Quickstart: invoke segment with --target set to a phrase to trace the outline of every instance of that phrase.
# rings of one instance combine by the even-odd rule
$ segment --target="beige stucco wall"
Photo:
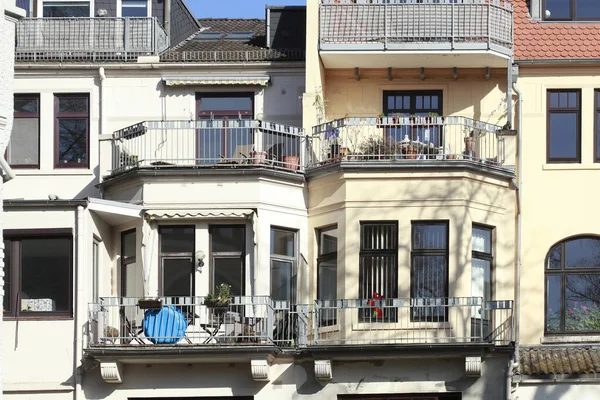
[[[522,142],[523,149],[522,218],[521,330],[521,344],[526,345],[538,345],[544,336],[544,261],[547,253],[553,244],[574,235],[587,234],[600,235],[600,214],[595,212],[598,196],[596,183],[600,175],[600,164],[593,162],[594,141],[594,88],[600,88],[600,80],[595,69],[580,67],[545,68],[521,67],[518,86],[523,96],[523,111]],[[546,90],[562,88],[581,89],[581,164],[546,164]]]
[[[471,295],[471,228],[473,223],[489,225],[495,228],[493,287],[493,298],[498,300],[513,299],[514,252],[513,254],[515,192],[510,188],[507,181],[468,172],[378,172],[336,173],[309,180],[309,227],[310,231],[337,223],[341,236],[338,240],[338,289],[337,298],[358,298],[359,252],[360,244],[359,229],[360,221],[375,220],[387,220],[398,221],[399,237],[398,263],[399,267],[398,280],[399,298],[410,298],[410,265],[411,221],[428,220],[449,220],[449,296],[460,296],[467,297]],[[312,262],[311,283],[314,296],[316,289],[316,262]],[[311,260],[316,260],[316,237],[311,248]]]

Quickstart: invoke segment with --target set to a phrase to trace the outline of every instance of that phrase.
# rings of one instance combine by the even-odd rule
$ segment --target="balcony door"
[[[194,296],[194,272],[195,226],[163,226],[159,228],[160,240],[160,272],[161,276],[160,285],[160,290],[163,297],[185,297]]]
[[[210,241],[211,267],[211,291],[223,283],[231,286],[231,295],[236,296],[242,296],[245,292],[245,225],[212,225],[209,227]]]
[[[198,125],[196,147],[197,164],[209,164],[241,162],[247,158],[253,150],[253,132],[251,126],[253,115],[253,93],[198,93],[196,103]]]
[[[387,128],[385,133],[386,139],[392,142],[411,141],[420,143],[427,147],[432,146],[437,148],[443,145],[443,130],[441,125],[437,123],[433,117],[442,115],[443,110],[442,103],[442,99],[443,95],[442,91],[384,91],[383,95],[384,99],[383,108],[385,115],[389,117],[410,117],[412,122],[408,125],[396,126]],[[428,118],[417,118],[419,117],[430,117]]]

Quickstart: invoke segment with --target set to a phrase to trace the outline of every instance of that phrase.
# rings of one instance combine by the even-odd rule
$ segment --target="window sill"
[[[575,163],[571,164],[565,163],[556,163],[554,164],[543,164],[542,169],[545,170],[600,170],[600,163],[592,164],[583,164]]]
[[[86,168],[85,169],[66,169],[44,170],[25,169],[21,169],[13,170],[16,176],[94,176],[94,174],[91,170]]]
[[[545,336],[540,339],[541,344],[567,344],[590,343],[595,343],[600,342],[600,335],[584,335],[556,336]]]

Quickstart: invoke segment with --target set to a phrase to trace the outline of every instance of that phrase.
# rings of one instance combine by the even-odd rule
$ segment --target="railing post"
[[[454,2],[451,2],[451,49],[454,50],[455,42],[455,31],[454,27],[455,23],[455,7]]]
[[[486,2],[487,8],[487,43],[487,48],[490,49],[491,37],[491,28],[490,30],[491,24],[490,26],[491,18],[491,14],[490,16],[491,8],[491,4],[490,2]]]
[[[124,18],[124,47],[123,45],[125,59],[129,58],[128,57],[127,55],[129,51],[130,39],[130,22],[129,18]]]
[[[384,3],[384,49],[387,50],[388,48],[388,32],[387,30],[388,26],[387,21],[388,23],[388,7],[387,3]]]
[[[313,341],[316,346],[318,343],[318,334],[319,328],[320,314],[320,310],[319,306],[318,301],[315,301],[313,319]]]

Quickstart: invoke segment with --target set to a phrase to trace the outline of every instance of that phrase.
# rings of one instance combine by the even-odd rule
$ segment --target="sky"
[[[186,0],[186,2],[198,19],[199,18],[265,18],[265,5],[306,5],[306,0]]]

